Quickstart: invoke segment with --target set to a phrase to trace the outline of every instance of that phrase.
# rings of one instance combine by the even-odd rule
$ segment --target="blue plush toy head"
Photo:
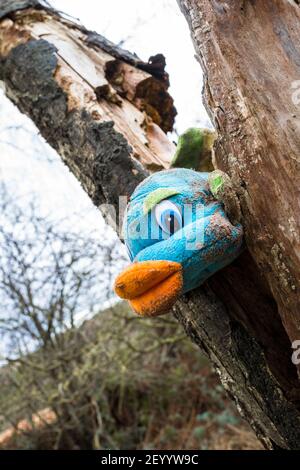
[[[180,294],[188,291],[200,285],[210,276],[236,258],[241,250],[243,232],[241,225],[232,225],[228,219],[220,202],[216,201],[210,191],[208,181],[209,173],[201,173],[187,169],[172,169],[153,174],[141,183],[132,194],[125,217],[124,238],[133,264],[117,278],[115,288],[118,295],[129,300],[134,309],[141,315],[154,316],[168,311]]]

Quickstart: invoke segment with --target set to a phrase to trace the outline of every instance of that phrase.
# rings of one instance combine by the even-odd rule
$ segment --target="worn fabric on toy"
[[[133,263],[118,276],[115,283],[115,291],[121,298],[128,299],[134,310],[139,314],[145,316],[154,316],[168,312],[180,295],[201,285],[207,278],[233,261],[240,253],[242,248],[243,230],[240,224],[232,225],[224,211],[223,204],[214,198],[209,181],[210,173],[200,173],[189,169],[177,168],[153,174],[143,181],[135,190],[130,199],[125,217],[124,238],[131,259]]]

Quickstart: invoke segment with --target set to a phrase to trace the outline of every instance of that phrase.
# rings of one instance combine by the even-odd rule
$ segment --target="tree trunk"
[[[218,371],[223,384],[266,447],[300,449],[300,390],[296,367],[291,360],[291,341],[296,339],[300,326],[297,295],[299,275],[299,234],[297,228],[299,217],[299,179],[297,171],[297,149],[300,143],[295,120],[299,113],[292,100],[291,83],[296,80],[300,62],[296,37],[299,8],[291,1],[279,0],[235,1],[181,0],[181,5],[190,23],[197,51],[204,68],[206,83],[205,92],[206,102],[219,134],[216,150],[216,165],[232,175],[241,203],[249,252],[245,252],[235,263],[218,273],[203,286],[183,297],[175,306],[175,315],[184,326],[187,333],[207,354]],[[167,168],[174,149],[164,133],[172,128],[175,112],[172,100],[167,91],[169,79],[164,71],[164,58],[159,54],[145,64],[135,56],[118,48],[100,36],[62,17],[45,3],[37,0],[0,0],[0,79],[4,82],[7,96],[24,112],[31,117],[44,137],[58,152],[97,206],[108,215],[108,204],[118,210],[119,195],[129,197],[135,186],[151,171]]]

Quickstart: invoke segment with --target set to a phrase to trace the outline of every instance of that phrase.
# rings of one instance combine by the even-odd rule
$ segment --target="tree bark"
[[[299,22],[299,8],[291,2],[282,1],[229,2],[182,0],[181,5],[189,20],[198,53],[204,68],[206,83],[206,102],[219,134],[216,155],[217,166],[232,175],[241,202],[249,252],[245,252],[235,263],[218,273],[203,286],[182,298],[174,309],[176,317],[184,326],[187,333],[207,354],[218,371],[223,384],[266,447],[295,449],[300,447],[300,390],[296,367],[291,360],[291,340],[298,339],[299,321],[297,293],[299,276],[299,253],[297,223],[299,219],[297,167],[296,161],[299,136],[294,129],[292,114],[300,113],[288,101],[288,90],[283,90],[279,78],[284,76],[285,85],[297,78],[295,73],[299,65],[296,47],[296,18]],[[106,203],[118,210],[119,196],[129,197],[136,185],[151,171],[167,168],[174,150],[165,133],[172,128],[175,112],[172,100],[167,91],[169,79],[164,71],[164,58],[159,54],[145,64],[135,56],[118,48],[100,36],[62,17],[46,3],[35,0],[2,1],[0,7],[0,79],[4,82],[7,96],[33,120],[46,140],[56,149],[96,205],[108,215]],[[263,32],[269,32],[266,41]]]
[[[299,32],[300,8],[296,3],[283,0],[260,0],[252,2],[231,1],[184,0],[179,1],[189,21],[197,53],[205,73],[205,91],[204,96],[207,108],[220,136],[216,149],[217,166],[230,174],[237,188],[242,207],[248,247],[260,271],[265,278],[276,301],[282,321],[292,342],[300,338],[299,285],[300,273],[300,241],[299,230],[300,208],[300,174],[299,170],[300,128],[300,107],[293,103],[293,83],[300,75],[300,36]]]

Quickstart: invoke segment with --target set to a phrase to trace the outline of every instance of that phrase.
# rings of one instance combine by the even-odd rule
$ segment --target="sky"
[[[202,86],[202,74],[200,66],[194,55],[194,50],[187,23],[175,0],[49,0],[54,7],[76,18],[89,29],[96,31],[118,44],[122,41],[122,47],[136,53],[144,60],[157,53],[164,53],[167,63],[167,70],[170,76],[170,92],[174,99],[178,114],[175,126],[179,134],[190,126],[209,126],[209,121],[203,105],[201,96]],[[116,244],[120,243],[113,231],[106,226],[99,211],[95,209],[79,183],[62,163],[57,155],[41,137],[33,123],[18,111],[5,96],[0,85],[0,180],[10,185],[25,208],[28,201],[34,195],[39,199],[42,214],[57,220],[65,220],[72,228],[80,231],[97,229],[100,237],[109,237],[115,240]]]

